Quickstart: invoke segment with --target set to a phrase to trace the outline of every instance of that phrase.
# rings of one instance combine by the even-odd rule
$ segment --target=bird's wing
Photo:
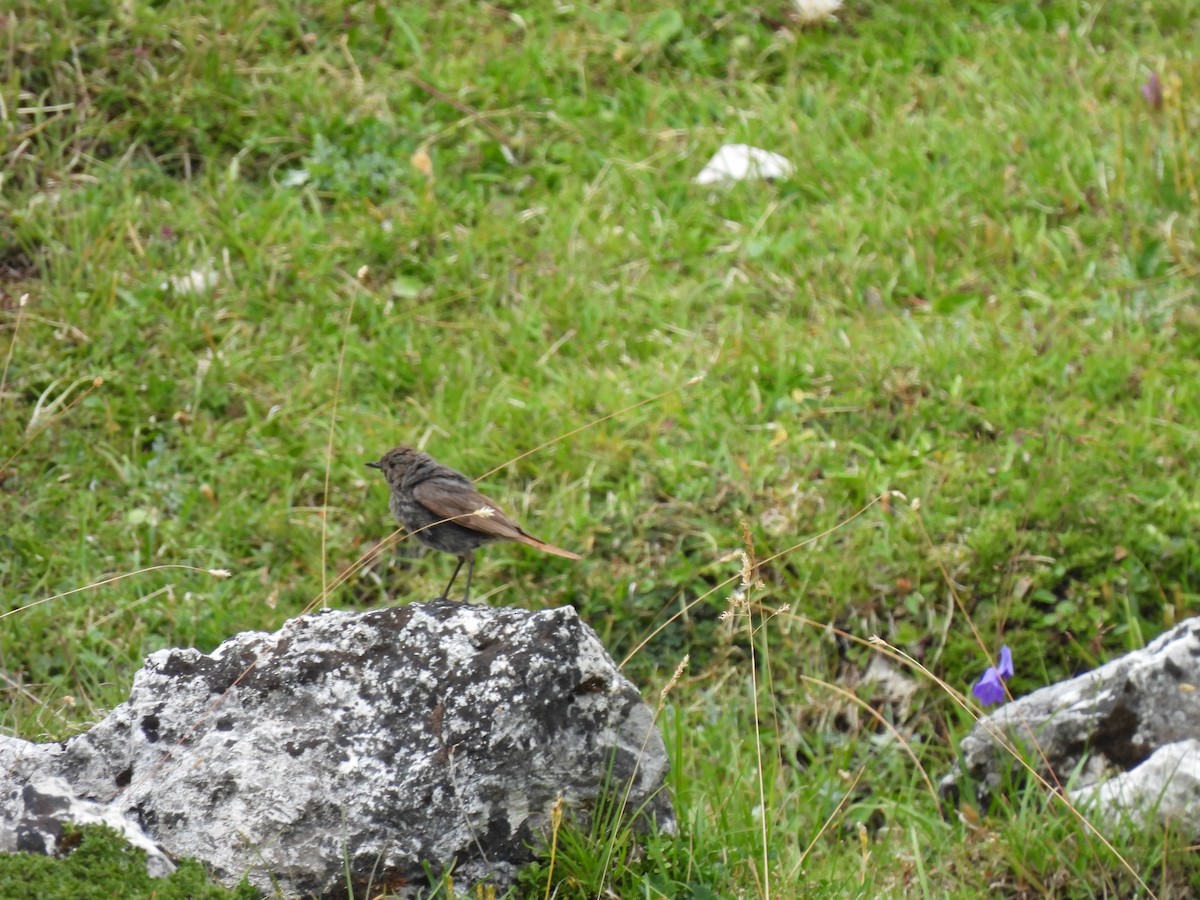
[[[453,519],[454,523],[466,528],[504,540],[520,541],[524,536],[523,531],[495,503],[462,482],[431,478],[412,487],[413,497],[434,514],[445,519]],[[483,508],[491,509],[494,513],[490,516],[474,515]]]

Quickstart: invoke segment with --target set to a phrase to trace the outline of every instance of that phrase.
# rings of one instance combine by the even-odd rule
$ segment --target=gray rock
[[[46,757],[43,773],[64,778],[75,792],[135,820],[169,855],[198,857],[230,886],[247,874],[252,884],[288,895],[338,896],[386,886],[404,896],[419,896],[432,874],[451,870],[460,889],[484,880],[503,888],[545,837],[551,807],[560,794],[568,809],[585,818],[607,775],[621,794],[630,785],[627,806],[664,830],[674,830],[674,813],[663,786],[669,763],[651,711],[571,607],[540,612],[494,609],[443,601],[361,613],[325,612],[288,621],[278,633],[242,633],[208,655],[190,649],[155,652],[135,678],[129,699],[93,728]]]
[[[961,765],[941,782],[940,791],[952,804],[958,800],[964,780],[973,786],[977,801],[984,807],[1008,779],[1020,779],[1023,769],[997,741],[999,735],[1012,744],[1050,783],[1067,784],[1082,797],[1094,798],[1100,805],[1119,798],[1141,798],[1149,802],[1169,791],[1168,778],[1182,774],[1181,795],[1189,796],[1186,780],[1195,773],[1194,745],[1200,738],[1200,618],[1184,621],[1143,648],[1112,661],[1085,675],[1041,689],[1007,704],[978,723],[961,744]],[[1102,788],[1113,775],[1125,779]],[[1193,799],[1192,821],[1200,821]],[[1182,767],[1169,764],[1173,760],[1184,760]]]
[[[0,794],[0,853],[21,852],[55,854],[61,850],[65,824],[86,825],[103,824],[121,833],[128,843],[147,852],[147,871],[153,877],[166,877],[175,870],[174,864],[136,822],[114,807],[81,799],[64,779],[50,774],[61,754],[61,744],[40,745],[7,736],[0,736],[0,776],[3,780],[3,790]]]
[[[1098,810],[1110,820],[1128,819],[1136,825],[1144,827],[1153,820],[1171,821],[1191,835],[1200,835],[1200,741],[1191,739],[1165,745],[1134,769],[1095,786],[1070,792],[1071,801],[1081,808]]]

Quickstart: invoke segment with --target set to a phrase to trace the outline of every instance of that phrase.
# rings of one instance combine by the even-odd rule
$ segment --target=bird
[[[468,477],[453,468],[439,463],[427,453],[402,445],[387,451],[379,460],[366,463],[384,474],[390,489],[389,507],[392,514],[414,537],[431,548],[458,556],[458,561],[450,580],[439,598],[445,601],[464,563],[467,567],[464,602],[468,602],[474,563],[474,551],[483,545],[506,541],[522,543],[546,553],[574,560],[582,559],[578,554],[552,545],[528,534],[494,502],[477,491]]]

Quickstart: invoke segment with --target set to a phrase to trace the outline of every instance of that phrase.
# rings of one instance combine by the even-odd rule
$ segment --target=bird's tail
[[[582,558],[580,555],[544,542],[522,531],[518,540],[522,543],[526,544],[543,552],[570,559],[578,560]]]

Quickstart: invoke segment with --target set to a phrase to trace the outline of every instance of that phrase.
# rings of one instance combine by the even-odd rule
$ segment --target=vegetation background
[[[392,529],[383,482],[362,465],[399,441],[420,443],[441,460],[476,476],[516,458],[481,485],[538,536],[587,554],[579,565],[509,547],[486,554],[475,577],[480,602],[542,607],[573,603],[653,703],[688,654],[659,719],[671,748],[681,835],[631,851],[611,833],[568,833],[524,881],[521,895],[653,897],[816,896],[1190,896],[1200,889],[1200,865],[1177,835],[1152,829],[1112,834],[1115,855],[1040,788],[1011,792],[990,810],[940,809],[927,782],[946,772],[973,717],[931,676],[893,662],[901,693],[865,678],[876,634],[964,693],[1004,642],[1015,650],[1017,696],[1135,647],[1200,607],[1196,472],[1200,423],[1197,210],[1200,38],[1194,1],[850,2],[835,18],[804,26],[789,2],[582,3],[8,0],[0,14],[0,562],[2,728],[29,739],[64,739],[122,700],[145,654],[168,645],[211,649],[238,630],[278,628]],[[409,540],[330,593],[332,606],[362,608],[434,597],[447,575],[447,558],[421,558]],[[793,178],[714,189],[690,182],[720,144],[745,142],[783,154],[797,166]],[[739,591],[744,522],[763,584]]]

